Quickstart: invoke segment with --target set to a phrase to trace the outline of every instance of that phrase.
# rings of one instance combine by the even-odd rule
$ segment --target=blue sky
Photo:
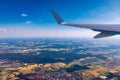
[[[78,23],[96,23],[94,24],[101,23],[103,24],[108,23],[112,24],[116,23],[119,24],[120,20],[119,16],[120,12],[120,0],[0,0],[0,37],[82,37],[87,36],[85,37],[93,36],[97,33],[91,31],[78,28],[75,28],[63,26],[58,25],[51,14],[50,10],[53,9],[57,11],[66,21]]]

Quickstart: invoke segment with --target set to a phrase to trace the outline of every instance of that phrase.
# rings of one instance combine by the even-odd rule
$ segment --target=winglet
[[[53,10],[51,10],[52,13],[58,24],[60,24],[64,23],[64,20]]]

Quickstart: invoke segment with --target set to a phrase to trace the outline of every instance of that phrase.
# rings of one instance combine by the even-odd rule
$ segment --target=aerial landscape
[[[68,39],[64,38],[56,39],[55,38],[51,39],[42,38],[40,39],[0,39],[0,70],[1,76],[0,78],[4,80],[52,80],[52,79],[59,80],[101,80],[105,79],[110,80],[110,79],[115,80],[120,78],[120,53],[119,55],[120,45],[116,43],[120,42],[119,40],[115,40],[114,39],[115,43],[110,43],[113,41],[107,40],[104,43],[103,40],[83,39]]]
[[[119,16],[120,12],[120,0],[1,0],[0,3],[0,80],[120,80],[120,34],[120,20]],[[81,29],[87,28],[91,30]]]

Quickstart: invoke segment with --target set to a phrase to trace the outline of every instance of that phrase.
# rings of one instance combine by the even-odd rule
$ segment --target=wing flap
[[[116,35],[117,34],[113,34],[102,32],[98,34],[93,38],[97,39],[95,38],[101,38],[108,37]]]

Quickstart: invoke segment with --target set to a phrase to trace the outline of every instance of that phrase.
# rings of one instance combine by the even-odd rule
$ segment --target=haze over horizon
[[[54,19],[50,11],[52,9],[53,9],[58,12],[61,17],[66,21],[78,23],[97,24],[119,24],[120,22],[119,13],[120,15],[120,1],[118,0],[93,0],[95,1],[89,0],[75,0],[77,1],[72,0],[66,1],[68,0],[1,0],[0,5],[0,38],[22,37],[77,37],[84,38],[91,37],[91,38],[98,33],[90,30],[87,30],[79,28],[70,27],[58,25]],[[113,38],[119,38],[120,36],[116,36]]]

